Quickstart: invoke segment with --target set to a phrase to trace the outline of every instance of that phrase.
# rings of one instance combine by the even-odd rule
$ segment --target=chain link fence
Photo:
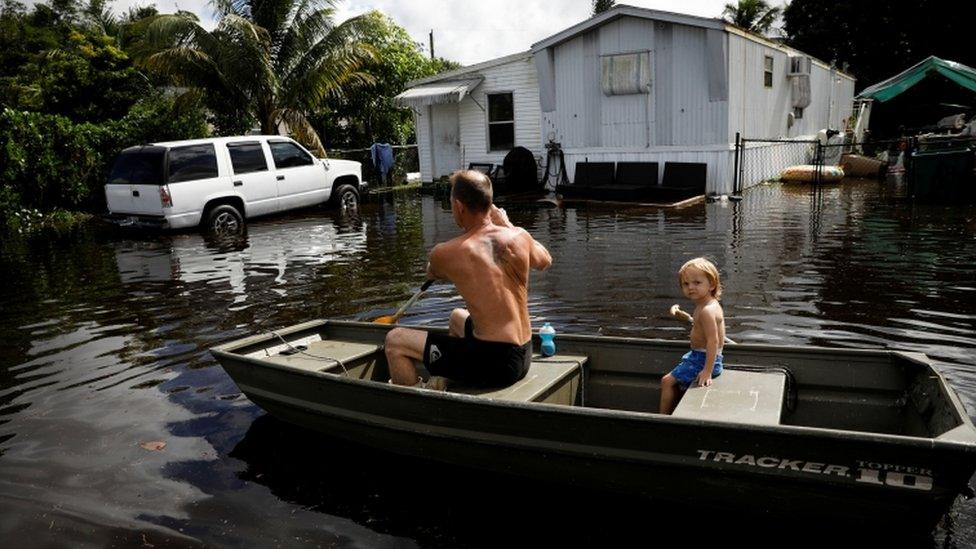
[[[736,194],[744,189],[768,181],[780,181],[786,169],[798,166],[810,166],[812,184],[825,182],[824,173],[831,170],[827,167],[842,166],[845,177],[883,178],[890,173],[903,173],[909,169],[914,153],[963,151],[976,149],[976,137],[943,135],[929,135],[893,139],[856,142],[844,139],[831,139],[825,144],[815,139],[760,139],[738,138],[735,147],[733,189]]]
[[[769,181],[779,181],[782,171],[791,166],[812,164],[817,156],[819,142],[815,140],[786,140],[741,138],[737,140],[735,154],[735,168],[733,189],[734,193],[740,193],[743,189]]]
[[[393,145],[393,167],[384,182],[379,172],[373,162],[370,148],[361,149],[335,150],[328,151],[331,158],[357,161],[361,163],[363,179],[368,183],[371,188],[380,188],[406,184],[409,173],[420,173],[418,145]]]

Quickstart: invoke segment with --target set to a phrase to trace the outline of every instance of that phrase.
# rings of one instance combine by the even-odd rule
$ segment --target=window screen
[[[293,143],[284,141],[279,141],[275,142],[269,142],[275,166],[279,169],[313,164],[312,157]]]
[[[514,122],[514,109],[512,93],[500,93],[496,94],[488,94],[488,134],[490,151],[507,151],[513,148],[515,143]]]
[[[227,146],[230,156],[233,168],[234,174],[243,174],[264,171],[268,169],[266,158],[259,142],[240,142],[238,143],[228,143]]]
[[[604,94],[608,96],[619,95],[642,94],[649,93],[651,83],[650,66],[650,57],[648,52],[633,53],[601,56],[601,87]]]
[[[169,183],[213,178],[218,176],[217,161],[213,144],[202,144],[171,148],[169,152]]]
[[[769,56],[764,56],[764,87],[773,87],[773,70],[774,62],[773,57]]]

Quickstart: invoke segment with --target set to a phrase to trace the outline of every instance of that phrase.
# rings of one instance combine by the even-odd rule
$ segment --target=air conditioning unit
[[[809,75],[811,71],[812,63],[811,57],[807,56],[790,56],[790,68],[788,74],[790,76]]]

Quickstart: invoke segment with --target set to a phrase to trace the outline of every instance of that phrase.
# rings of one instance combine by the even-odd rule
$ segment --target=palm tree
[[[738,4],[726,4],[722,16],[729,22],[739,27],[758,34],[763,34],[767,33],[782,11],[781,7],[772,7],[764,0],[738,0]]]
[[[593,0],[592,4],[593,6],[592,16],[600,15],[599,14],[609,10],[615,6],[615,0]]]
[[[194,14],[185,12],[155,16],[147,26],[143,42],[136,48],[145,67],[171,78],[173,85],[195,87],[208,95],[208,104],[221,106],[225,114],[258,122],[264,134],[275,134],[284,122],[297,139],[320,155],[326,154],[321,140],[307,118],[328,95],[342,95],[344,87],[371,82],[371,77],[359,70],[374,57],[373,49],[360,41],[361,17],[356,17],[337,25],[333,22],[334,0],[211,0],[220,19],[214,31],[205,31]]]

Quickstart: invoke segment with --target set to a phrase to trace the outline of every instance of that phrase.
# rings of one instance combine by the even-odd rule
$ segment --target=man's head
[[[456,222],[464,228],[464,222],[467,217],[480,217],[488,213],[493,199],[491,180],[483,173],[472,170],[461,170],[453,173],[450,178],[451,188],[452,209]]]

